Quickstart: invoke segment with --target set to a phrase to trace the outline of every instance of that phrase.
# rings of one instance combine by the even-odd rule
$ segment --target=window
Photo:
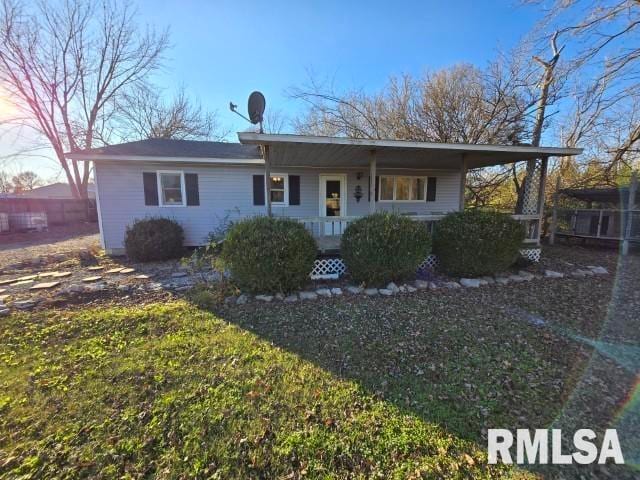
[[[160,205],[165,206],[184,206],[186,197],[185,192],[185,184],[183,172],[177,171],[158,171],[158,188],[160,195]]]
[[[426,181],[425,177],[399,176],[380,176],[380,183],[379,188],[381,201],[425,201],[425,191]]]
[[[285,175],[273,175],[270,177],[271,199],[271,203],[276,205],[278,204],[283,205],[287,205],[288,181],[288,177]]]

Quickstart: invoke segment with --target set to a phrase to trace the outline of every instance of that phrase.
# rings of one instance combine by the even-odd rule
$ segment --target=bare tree
[[[3,171],[0,171],[0,193],[11,193],[13,190],[13,185],[7,173]]]
[[[76,197],[86,197],[90,171],[89,164],[66,160],[65,152],[92,148],[96,140],[104,137],[103,131],[109,123],[114,112],[114,105],[129,88],[146,83],[150,73],[159,67],[162,53],[168,45],[168,34],[139,29],[135,22],[135,12],[128,3],[122,3],[118,0],[105,0],[99,3],[88,0],[58,0],[54,2],[41,1],[31,6],[28,12],[18,0],[0,0],[0,83],[9,93],[19,113],[13,118],[13,122],[32,128],[48,140]]]
[[[23,171],[12,177],[13,193],[20,193],[27,192],[32,190],[36,187],[42,185],[42,180],[35,172],[31,171]]]
[[[114,131],[108,134],[118,137],[121,141],[154,138],[190,140],[205,139],[221,140],[230,132],[222,130],[215,113],[204,110],[200,104],[189,99],[186,94],[184,88],[180,89],[174,98],[168,103],[163,100],[162,92],[157,89],[144,85],[123,95],[118,103]]]

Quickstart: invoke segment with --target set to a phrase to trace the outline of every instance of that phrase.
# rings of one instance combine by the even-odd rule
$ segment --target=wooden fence
[[[0,198],[0,212],[11,214],[24,213],[35,213],[42,212],[46,213],[48,225],[63,225],[86,222],[97,222],[97,211],[95,199],[47,199],[25,198]]]

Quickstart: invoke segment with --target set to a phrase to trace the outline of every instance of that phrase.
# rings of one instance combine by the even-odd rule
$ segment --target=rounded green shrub
[[[475,276],[490,275],[504,270],[512,265],[517,259],[519,255],[519,250],[525,236],[524,226],[506,214],[494,212],[475,210],[451,213],[440,221],[436,223],[433,240],[434,252],[437,256],[441,269],[449,275],[460,276]]]
[[[376,213],[357,220],[348,225],[341,239],[341,255],[351,276],[355,281],[373,285],[383,284],[388,282],[405,278],[414,274],[419,266],[429,254],[431,249],[431,241],[430,236],[424,224],[414,221],[407,217],[391,213]]]
[[[142,262],[153,261],[160,261],[180,257],[184,252],[184,233],[183,229],[176,221],[166,218],[145,218],[147,219],[137,220],[131,225],[127,227],[125,235],[125,249],[128,257],[133,260]]]
[[[302,287],[308,280],[316,257],[317,247],[313,238],[301,223],[291,219],[267,217],[262,216],[243,220],[231,226],[223,243],[221,258],[230,272],[233,279],[240,288],[255,292],[288,292]]]

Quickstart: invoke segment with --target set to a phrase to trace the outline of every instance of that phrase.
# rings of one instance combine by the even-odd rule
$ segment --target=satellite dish
[[[248,110],[250,122],[254,124],[262,123],[263,119],[263,115],[265,110],[266,105],[266,101],[264,96],[260,91],[255,91],[250,94],[248,101]]]

